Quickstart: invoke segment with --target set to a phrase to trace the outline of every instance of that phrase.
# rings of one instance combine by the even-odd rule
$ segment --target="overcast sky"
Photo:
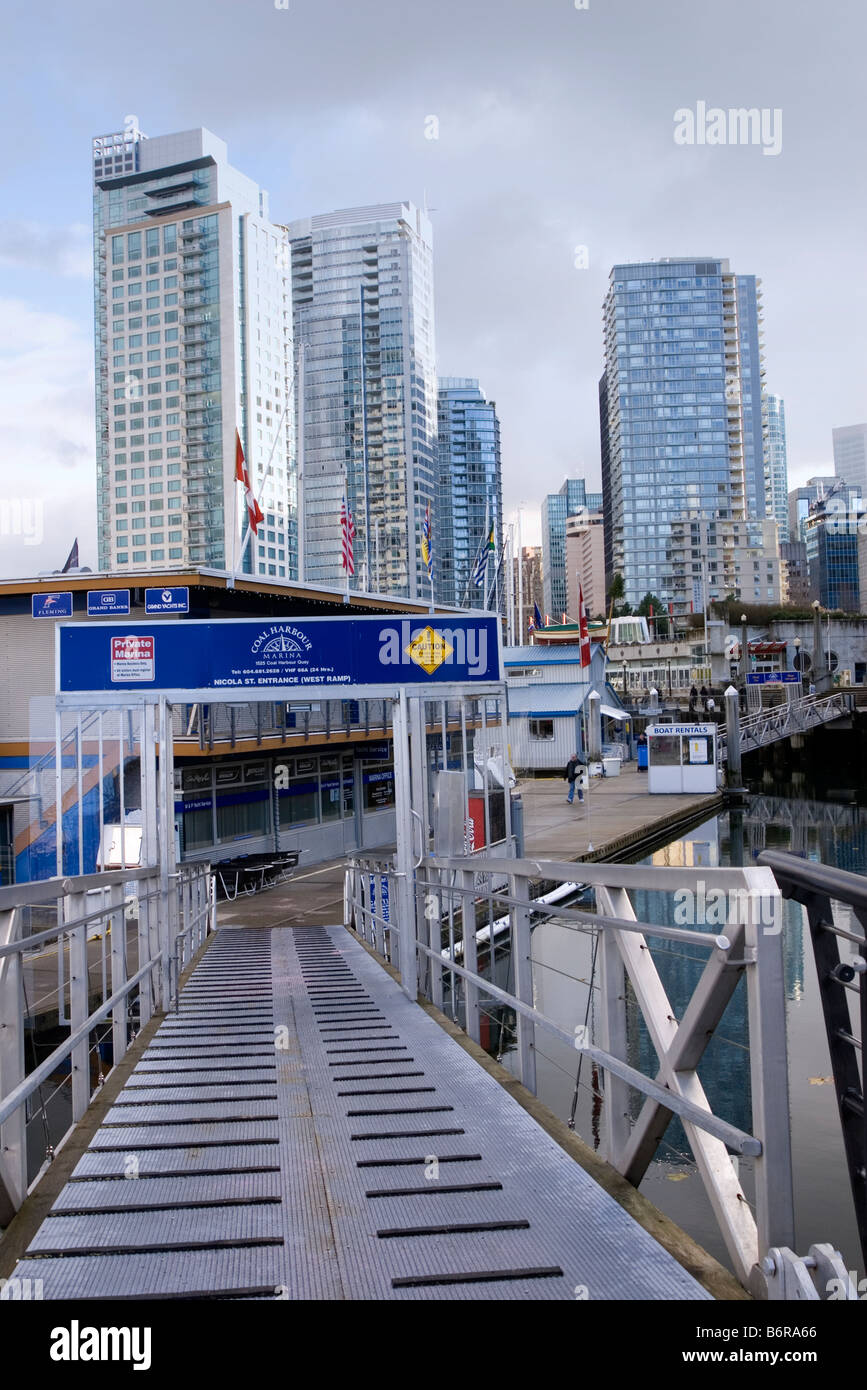
[[[569,474],[599,481],[597,383],[602,367],[601,305],[613,262],[669,256],[721,256],[763,280],[768,388],[786,398],[790,486],[830,465],[832,426],[867,420],[867,289],[865,285],[865,7],[856,0],[658,0],[500,0],[287,0],[151,0],[139,8],[99,0],[47,1],[5,13],[0,224],[0,406],[3,439],[0,521],[8,532],[11,500],[24,500],[20,535],[0,535],[0,574],[28,574],[60,566],[78,533],[82,563],[96,566],[92,335],[90,140],[121,128],[131,112],[151,136],[204,125],[226,140],[232,162],[269,190],[274,220],[400,198],[429,202],[435,234],[436,333],[440,374],[478,376],[501,414],[506,511],[525,505],[524,543],[538,538],[538,503]],[[767,156],[758,145],[678,145],[674,138],[676,110],[708,106],[780,109],[781,153]],[[588,247],[589,268],[577,269],[575,247]]]

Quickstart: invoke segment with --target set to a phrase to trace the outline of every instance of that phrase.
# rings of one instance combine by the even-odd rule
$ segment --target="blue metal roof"
[[[510,687],[508,691],[509,716],[534,717],[549,717],[559,715],[577,714],[588,696],[595,687],[595,683],[575,681],[565,684],[554,683],[541,685],[537,684],[524,687]]]

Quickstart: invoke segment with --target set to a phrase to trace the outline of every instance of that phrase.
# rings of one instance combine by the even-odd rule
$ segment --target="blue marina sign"
[[[54,618],[71,617],[73,612],[73,596],[71,592],[36,593],[32,594],[32,618]]]
[[[189,587],[184,587],[157,589],[145,589],[145,612],[153,614],[189,612]]]
[[[391,689],[406,686],[500,682],[502,676],[498,618],[494,616],[421,616],[413,618],[393,616],[276,620],[251,619],[86,625],[70,623],[59,628],[58,693],[147,689],[169,692],[196,692],[196,698],[292,688],[300,692],[357,687]]]
[[[112,616],[130,614],[130,590],[118,590],[87,591],[87,616]]]
[[[755,685],[790,684],[801,683],[801,674],[796,671],[778,671],[776,672],[758,672],[748,673],[746,677],[747,683]]]

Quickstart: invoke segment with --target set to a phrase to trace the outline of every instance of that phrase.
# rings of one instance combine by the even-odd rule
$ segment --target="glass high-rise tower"
[[[636,605],[648,591],[668,600],[666,553],[672,521],[688,512],[726,520],[765,517],[765,457],[760,282],[753,276],[735,275],[725,260],[699,260],[683,258],[614,266],[605,303],[605,375],[600,398],[608,583],[615,572],[623,575],[626,602]]]
[[[867,497],[867,423],[850,426],[834,428],[832,432],[835,472],[838,478],[859,488],[863,497]]]
[[[785,414],[784,401],[780,396],[769,394],[765,397],[766,431],[766,451],[765,478],[767,515],[778,521],[780,541],[785,543],[789,538],[788,483]]]
[[[436,558],[437,401],[431,228],[427,215],[407,202],[345,210],[292,222],[287,229],[291,244],[294,331],[299,363],[297,382],[304,526],[303,577],[318,584],[342,584],[340,514],[342,496],[347,493],[355,523],[355,586],[403,597],[428,599],[431,589],[421,551],[421,528],[427,505],[431,504]]]
[[[600,510],[603,504],[603,493],[587,491],[585,478],[566,479],[557,493],[547,495],[542,504],[541,513],[544,612],[558,622],[567,607],[566,544],[566,518],[585,511],[593,512]]]
[[[439,463],[438,500],[434,516],[435,523],[437,567],[436,598],[442,602],[470,607],[484,607],[489,592],[497,592],[496,577],[500,567],[499,592],[500,606],[504,612],[509,580],[506,567],[500,568],[503,542],[502,489],[499,424],[494,401],[488,401],[475,378],[440,378],[438,398],[438,449]],[[484,587],[473,584],[473,571],[481,546],[487,541],[491,524],[494,532],[494,555],[489,557]]]
[[[225,143],[203,128],[148,140],[129,116],[124,131],[93,140],[95,313],[99,564],[101,569],[163,569],[168,565],[199,564],[285,578],[296,574],[296,503],[293,379],[288,240],[285,230],[269,221],[267,193],[229,164]],[[240,556],[246,512],[235,476],[235,428],[243,440],[250,480],[266,519]]]

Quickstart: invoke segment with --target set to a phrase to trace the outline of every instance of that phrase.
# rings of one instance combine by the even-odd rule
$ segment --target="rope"
[[[45,1143],[45,1157],[53,1161],[54,1152],[51,1140],[42,1088],[42,1083],[38,1085],[39,1107],[36,1113],[41,1116]],[[31,1017],[30,1013],[25,976],[25,971],[21,972],[22,991],[24,999],[25,1017]],[[30,1035],[32,1062],[34,1071],[38,1064],[34,1034],[31,1028]]]
[[[593,995],[599,939],[598,931],[594,938],[591,962],[590,985],[585,1010],[583,1026],[586,1032],[588,1022],[591,1003]],[[572,1100],[569,1119],[567,1123],[569,1129],[574,1131],[578,1097],[581,1080],[581,1073],[584,1053],[579,1054],[579,1061],[575,1081],[575,1087]]]

